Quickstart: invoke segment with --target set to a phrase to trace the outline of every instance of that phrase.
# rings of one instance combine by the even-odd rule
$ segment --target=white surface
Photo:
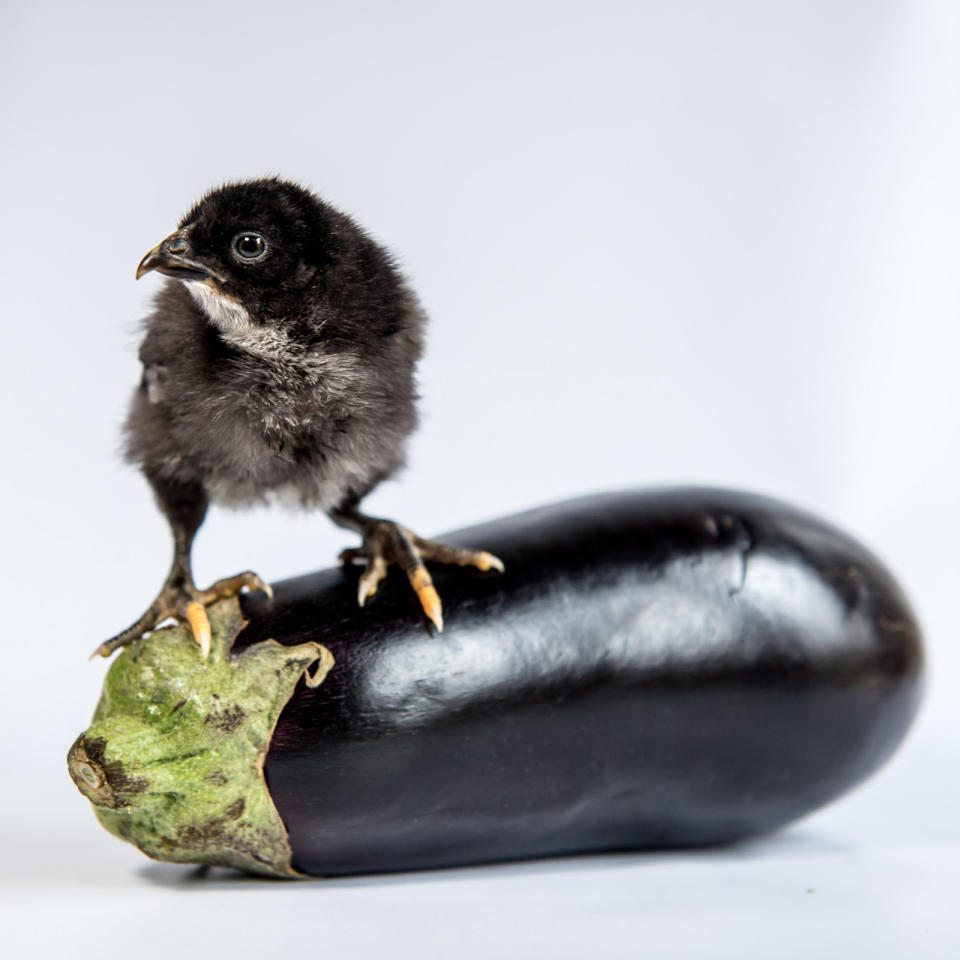
[[[65,822],[42,841],[38,830],[4,845],[9,869],[0,882],[5,947],[12,956],[66,956],[98,958],[118,952],[147,960],[184,956],[272,958],[289,956],[515,958],[724,958],[912,958],[956,960],[960,929],[955,906],[960,845],[960,782],[947,743],[916,743],[867,788],[785,832],[733,848],[700,852],[602,856],[421,873],[298,882],[265,881],[150,862],[96,828],[91,813],[72,803]]]
[[[198,5],[171,0],[164,4],[5,4],[0,12],[2,99],[0,311],[2,350],[5,647],[0,726],[5,767],[0,845],[4,939],[31,955],[103,956],[131,945],[143,957],[203,947],[237,958],[339,948],[353,956],[949,957],[960,954],[955,908],[958,853],[956,563],[960,329],[958,147],[958,9],[953,3],[294,3]],[[140,477],[117,464],[117,427],[136,375],[136,328],[156,279],[133,284],[133,268],[201,191],[221,179],[272,171],[299,178],[351,212],[401,255],[433,318],[428,358],[422,366],[423,420],[406,474],[371,497],[371,507],[429,533],[585,491],[666,482],[701,482],[757,489],[801,504],[845,526],[879,551],[904,582],[926,627],[931,655],[930,697],[917,729],[890,768],[848,799],[776,838],[721,853],[603,858],[297,886],[192,879],[189,871],[153,865],[101,832],[64,773],[63,754],[94,706],[105,665],[84,663],[85,652],[140,613],[166,573],[168,536]],[[200,581],[252,566],[270,580],[327,565],[348,539],[321,518],[213,513],[196,546]]]

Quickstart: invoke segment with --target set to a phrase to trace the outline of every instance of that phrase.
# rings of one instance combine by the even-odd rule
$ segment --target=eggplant
[[[69,751],[70,772],[107,827],[156,858],[229,865],[272,876],[334,875],[440,867],[595,851],[717,845],[775,830],[841,795],[885,762],[906,734],[922,696],[921,634],[906,597],[881,563],[857,541],[809,514],[769,498],[728,491],[683,487],[592,496],[538,509],[446,535],[447,541],[490,549],[507,565],[503,575],[441,569],[433,575],[445,605],[445,632],[429,631],[394,572],[371,604],[356,608],[356,571],[335,569],[278,583],[274,599],[245,597],[243,628],[235,600],[212,609],[215,639],[205,662],[185,630],[171,627],[122,652],[111,668],[93,724]]]

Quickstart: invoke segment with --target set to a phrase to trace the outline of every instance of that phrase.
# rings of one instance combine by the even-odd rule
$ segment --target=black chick
[[[360,605],[375,592],[390,563],[401,565],[427,617],[442,630],[442,607],[424,560],[501,570],[504,565],[491,554],[424,541],[392,521],[366,516],[357,510],[362,497],[403,464],[405,441],[416,424],[414,371],[422,348],[424,313],[388,253],[349,218],[300,187],[275,178],[230,184],[209,193],[181,220],[177,230],[142,258],[136,278],[153,270],[175,279],[160,291],[139,352],[144,370],[126,422],[126,458],[140,466],[170,524],[175,542],[172,569],[157,599],[138,621],[97,649],[104,657],[170,618],[188,621],[202,650],[208,650],[210,631],[204,605],[244,589],[270,590],[254,573],[246,572],[198,590],[191,574],[191,546],[210,501],[241,506],[278,498],[325,512],[338,524],[361,533],[363,546],[340,555],[344,561],[366,560],[358,595]]]

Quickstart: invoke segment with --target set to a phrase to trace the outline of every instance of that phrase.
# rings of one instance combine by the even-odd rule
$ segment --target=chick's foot
[[[461,548],[422,539],[393,521],[377,520],[365,528],[363,547],[345,550],[339,555],[342,563],[366,562],[366,568],[358,582],[358,600],[360,607],[375,593],[390,564],[395,563],[403,570],[417,596],[423,612],[439,632],[443,630],[442,604],[424,562],[433,562],[473,567],[482,571],[496,570],[503,573],[504,567],[502,561],[491,553]]]
[[[195,641],[206,659],[210,648],[211,630],[205,607],[218,600],[233,596],[244,590],[254,591],[259,589],[272,598],[272,588],[254,573],[248,571],[237,575],[219,580],[206,589],[197,589],[189,578],[171,575],[158,597],[146,612],[131,626],[99,646],[92,655],[108,657],[116,650],[141,638],[145,633],[155,630],[168,620],[188,623]]]

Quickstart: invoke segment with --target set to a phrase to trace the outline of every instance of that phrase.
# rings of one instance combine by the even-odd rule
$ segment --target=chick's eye
[[[263,256],[266,250],[266,243],[263,237],[259,234],[251,232],[244,232],[236,236],[233,242],[233,249],[240,258],[244,260],[256,260]]]

